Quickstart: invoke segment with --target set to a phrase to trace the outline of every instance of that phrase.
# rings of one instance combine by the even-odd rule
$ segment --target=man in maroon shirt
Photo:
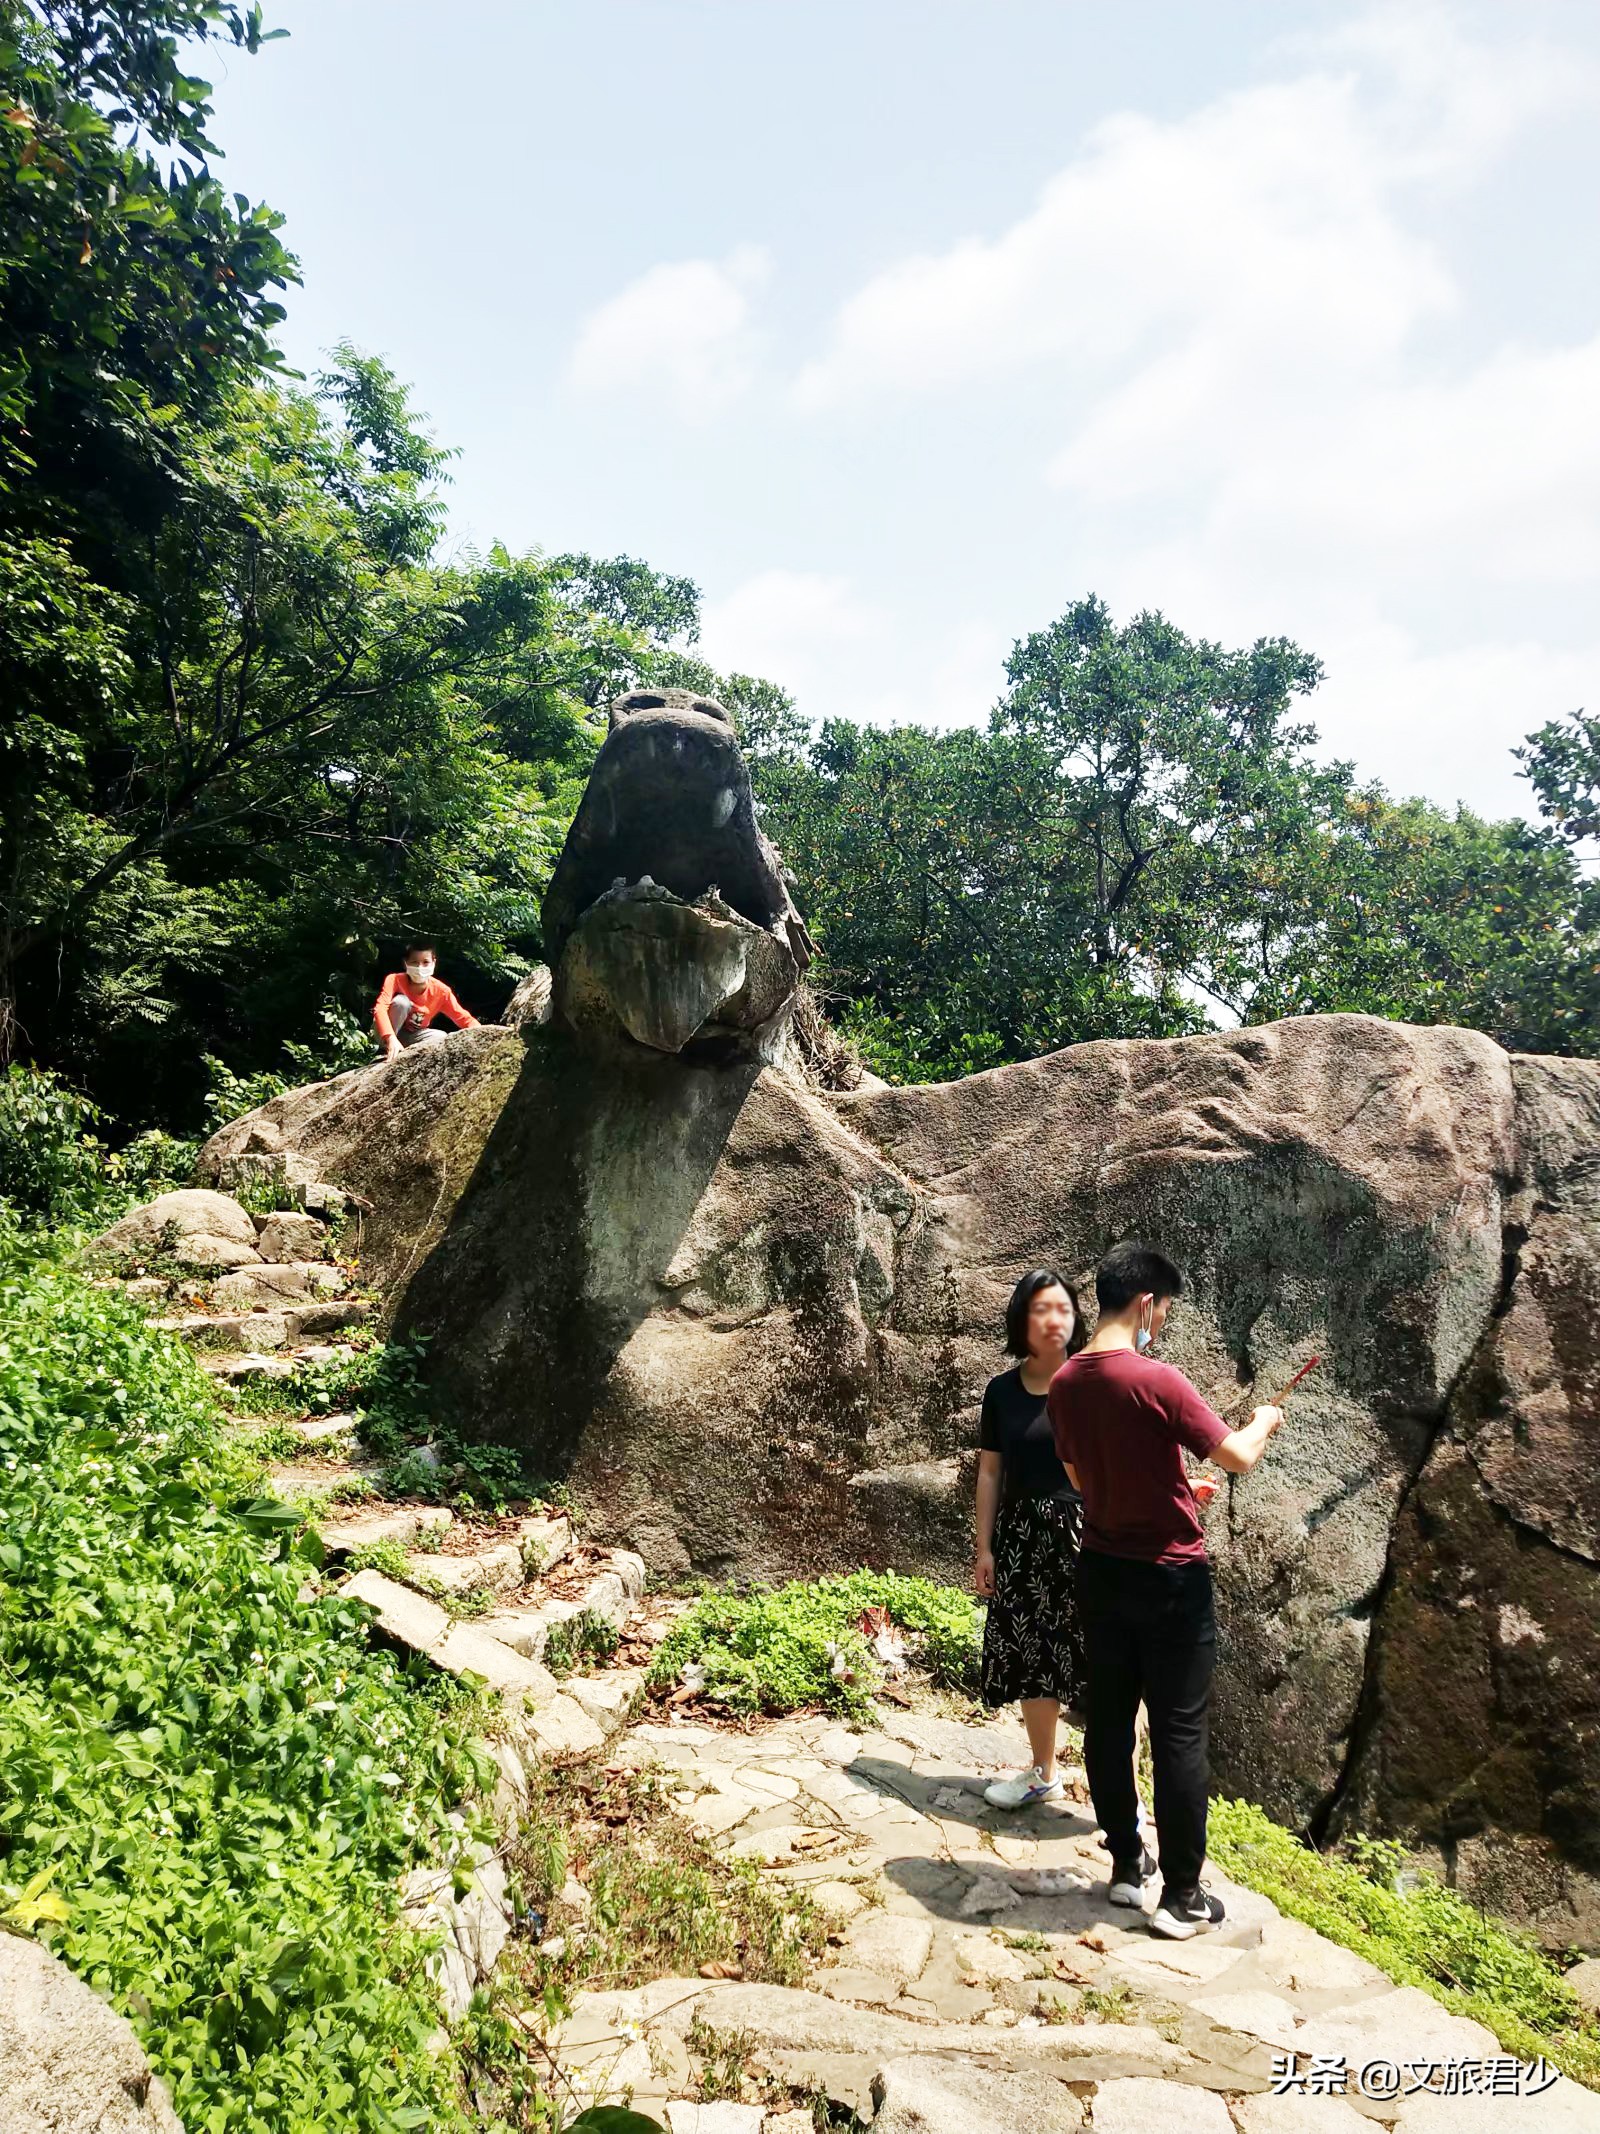
[[[1148,1710],[1163,1891],[1151,1929],[1174,1939],[1219,1927],[1224,1906],[1199,1883],[1206,1850],[1209,1692],[1216,1654],[1211,1570],[1183,1458],[1186,1450],[1237,1475],[1251,1471],[1283,1417],[1280,1408],[1262,1405],[1244,1429],[1230,1430],[1178,1370],[1143,1353],[1162,1329],[1183,1278],[1170,1260],[1146,1245],[1129,1240],[1111,1249],[1096,1272],[1099,1323],[1089,1343],[1054,1376],[1047,1400],[1058,1452],[1085,1505],[1076,1577],[1087,1674],[1085,1762],[1091,1794],[1112,1858],[1110,1902],[1142,1909],[1143,1883],[1156,1869],[1140,1838],[1133,1756],[1135,1718],[1141,1699]]]

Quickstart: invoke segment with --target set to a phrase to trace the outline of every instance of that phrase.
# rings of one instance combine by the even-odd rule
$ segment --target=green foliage
[[[403,1582],[409,1577],[409,1563],[408,1552],[400,1542],[390,1537],[385,1537],[362,1546],[351,1552],[346,1564],[351,1574],[372,1568],[387,1576]]]
[[[1553,1964],[1529,1939],[1498,1923],[1427,1873],[1398,1879],[1408,1859],[1404,1847],[1390,1841],[1356,1840],[1344,1857],[1312,1851],[1251,1803],[1237,1800],[1211,1803],[1209,1835],[1210,1855],[1220,1868],[1340,1945],[1352,1949],[1398,1982],[1422,1988],[1454,2013],[1470,2017],[1492,2030],[1507,2050],[1529,2060],[1542,2055],[1577,2080],[1600,2088],[1600,2022],[1583,2010]]]
[[[119,0],[93,8],[52,0],[3,0],[0,9],[0,195],[0,474],[12,510],[35,511],[43,525],[65,461],[88,456],[86,488],[98,491],[160,476],[163,438],[177,418],[198,416],[239,372],[278,361],[269,332],[285,314],[265,293],[293,277],[294,264],[275,237],[281,218],[224,189],[208,170],[209,85],[188,72],[197,40],[256,49],[266,35],[258,8],[213,0]]]
[[[859,1717],[870,1715],[870,1692],[880,1673],[857,1623],[868,1608],[881,1608],[913,1638],[913,1649],[937,1680],[966,1683],[975,1664],[979,1637],[977,1608],[969,1594],[920,1579],[865,1570],[812,1582],[796,1582],[742,1596],[710,1593],[685,1612],[659,1647],[648,1678],[654,1685],[675,1685],[687,1663],[704,1668],[706,1697],[736,1710],[778,1713],[815,1706]]]
[[[156,1132],[143,1134],[115,1153],[93,1131],[103,1120],[98,1108],[59,1076],[46,1070],[15,1065],[0,1072],[0,1228],[9,1220],[57,1226],[107,1224],[133,1202],[164,1191],[188,1178],[196,1144]]]
[[[438,2015],[419,1940],[398,1921],[398,1880],[466,1789],[493,1776],[437,1678],[367,1650],[363,1611],[335,1595],[304,1599],[299,1515],[249,1494],[250,1457],[219,1444],[210,1388],[183,1350],[147,1332],[126,1302],[46,1266],[0,1271],[0,1663],[9,1691],[0,1708],[0,1873],[25,1892],[45,1868],[67,1917],[40,1926],[77,1972],[134,2019],[187,2124],[226,2134],[321,2134],[324,2129],[456,2124],[448,2061],[427,2049]]]
[[[766,823],[800,879],[800,902],[824,950],[820,986],[841,1002],[836,1018],[878,1071],[905,1081],[953,1077],[1090,1038],[1185,1035],[1220,1017],[1250,1023],[1310,1012],[1352,1011],[1481,1027],[1512,1048],[1591,1051],[1600,1041],[1600,888],[1584,888],[1570,845],[1600,813],[1600,759],[1588,721],[1543,731],[1520,753],[1552,826],[1488,822],[1358,783],[1350,765],[1316,760],[1314,728],[1291,713],[1319,677],[1316,661],[1280,640],[1235,653],[1188,637],[1155,614],[1115,628],[1103,604],[1090,598],[1014,648],[988,730],[869,729],[834,720],[810,741],[791,733],[756,754],[753,769]]]
[[[585,1610],[565,1621],[554,1624],[549,1632],[542,1661],[552,1674],[559,1676],[570,1674],[586,1660],[606,1661],[616,1649],[619,1639],[617,1627],[609,1617],[592,1610]]]

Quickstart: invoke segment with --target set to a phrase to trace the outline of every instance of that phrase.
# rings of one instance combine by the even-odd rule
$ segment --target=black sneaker
[[[1168,1938],[1186,1939],[1196,1934],[1215,1930],[1223,1924],[1226,1916],[1224,1905],[1200,1884],[1188,1891],[1177,1891],[1168,1886],[1163,1887],[1161,1900],[1150,1922],[1152,1932]]]
[[[1127,1908],[1143,1909],[1143,1884],[1155,1874],[1157,1862],[1147,1850],[1142,1850],[1138,1859],[1114,1865],[1108,1891],[1109,1903]]]

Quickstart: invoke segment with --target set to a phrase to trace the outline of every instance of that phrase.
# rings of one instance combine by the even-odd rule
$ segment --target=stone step
[[[271,1310],[165,1315],[147,1321],[153,1330],[167,1332],[195,1346],[256,1355],[275,1352],[303,1341],[305,1337],[335,1333],[369,1319],[375,1307],[367,1300],[330,1298],[285,1305]]]
[[[242,1269],[219,1278],[211,1289],[209,1302],[217,1311],[275,1310],[284,1304],[340,1296],[348,1286],[348,1277],[338,1268],[320,1261],[289,1261]]]
[[[519,1608],[498,1610],[480,1619],[480,1626],[527,1657],[542,1658],[552,1629],[589,1612],[606,1618],[619,1632],[626,1626],[643,1591],[645,1568],[641,1559],[631,1551],[611,1551],[609,1561],[577,1599],[549,1599]]]
[[[408,1555],[405,1581],[424,1594],[461,1595],[474,1592],[509,1593],[540,1576],[567,1553],[572,1539],[570,1522],[562,1515],[532,1514],[521,1520],[514,1535],[477,1551],[421,1552]],[[543,1634],[535,1638],[503,1638],[522,1657],[539,1659],[543,1645]],[[534,1609],[505,1611],[514,1626],[538,1614]]]
[[[353,1441],[359,1418],[353,1413],[341,1412],[322,1416],[306,1417],[288,1424],[287,1429],[296,1440],[307,1446],[325,1448],[331,1451]]]
[[[308,1463],[270,1467],[264,1478],[264,1488],[286,1504],[321,1495],[351,1481],[375,1482],[382,1471],[382,1463],[375,1460]]]
[[[493,1593],[511,1591],[523,1583],[525,1574],[521,1549],[513,1540],[473,1554],[427,1553],[407,1556],[407,1580],[425,1591],[432,1589],[455,1595],[481,1591]]]
[[[337,1561],[358,1549],[384,1541],[396,1541],[402,1548],[446,1532],[454,1522],[450,1509],[440,1506],[386,1506],[336,1512],[318,1524],[318,1533],[329,1558]],[[409,1590],[397,1585],[395,1590],[403,1592]]]
[[[272,1262],[302,1262],[319,1259],[327,1248],[328,1236],[325,1224],[317,1215],[299,1210],[276,1211],[257,1220],[257,1249],[264,1260]]]

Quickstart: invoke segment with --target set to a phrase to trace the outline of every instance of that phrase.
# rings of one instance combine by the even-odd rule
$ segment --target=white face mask
[[[1147,1323],[1140,1326],[1136,1333],[1135,1341],[1137,1351],[1142,1353],[1149,1348],[1153,1340],[1153,1333],[1151,1324]],[[1153,1319],[1153,1305],[1147,1308],[1148,1317]]]
[[[408,963],[406,967],[407,975],[413,982],[420,983],[425,982],[432,977],[435,966],[431,961],[423,963]]]

